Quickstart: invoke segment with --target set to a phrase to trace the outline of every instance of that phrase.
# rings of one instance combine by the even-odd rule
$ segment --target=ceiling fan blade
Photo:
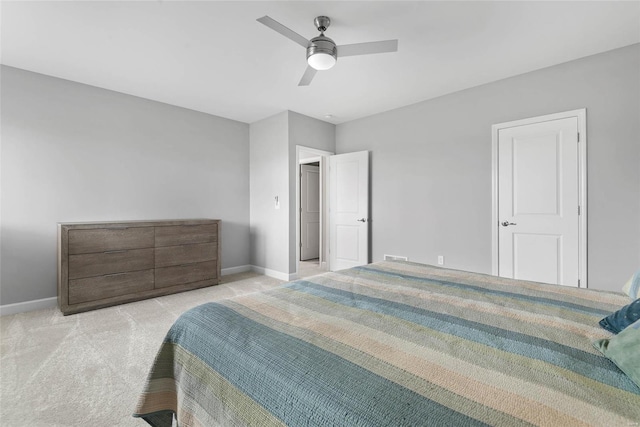
[[[392,52],[396,52],[398,48],[398,40],[388,40],[382,41],[352,44],[339,46],[337,48],[339,58],[347,56],[351,56]]]
[[[293,41],[297,43],[306,49],[310,41],[305,38],[292,30],[281,24],[268,16],[265,16],[256,20],[277,32]]]
[[[318,71],[310,66],[307,66],[307,67],[298,85],[299,86],[308,86],[311,82],[317,72]]]

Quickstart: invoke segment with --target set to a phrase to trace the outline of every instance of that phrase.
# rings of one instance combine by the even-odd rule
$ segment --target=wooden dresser
[[[185,220],[141,221],[97,223],[58,223],[58,302],[60,309],[65,315],[193,289],[218,284],[220,277],[220,220],[204,219]]]

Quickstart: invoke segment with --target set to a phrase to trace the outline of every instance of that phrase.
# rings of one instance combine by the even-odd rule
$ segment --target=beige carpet
[[[161,342],[174,320],[186,310],[202,303],[267,289],[280,285],[282,281],[253,273],[223,276],[223,283],[217,286],[64,317],[56,308],[0,317],[0,383],[0,426],[146,426],[145,422],[131,416],[150,367]],[[301,264],[300,277],[319,273],[317,262]]]

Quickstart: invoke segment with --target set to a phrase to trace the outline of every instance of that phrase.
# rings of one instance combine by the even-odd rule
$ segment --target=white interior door
[[[580,256],[579,241],[579,176],[578,121],[576,116],[500,129],[498,133],[498,230],[499,276],[579,287],[579,260]]]
[[[329,269],[335,271],[369,263],[369,155],[368,151],[359,152],[330,156],[330,189],[329,196],[330,258]]]
[[[300,260],[307,260],[319,258],[320,236],[320,197],[319,166],[303,164],[299,166],[301,171],[300,178],[300,233],[301,239],[300,246]]]

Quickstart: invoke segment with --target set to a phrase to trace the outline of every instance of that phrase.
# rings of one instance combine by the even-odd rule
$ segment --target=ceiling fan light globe
[[[307,61],[310,66],[315,69],[321,71],[327,70],[333,67],[336,63],[336,58],[328,53],[318,52],[308,57]]]
[[[310,40],[307,50],[307,63],[313,68],[320,71],[327,70],[334,66],[337,60],[337,48],[333,40],[322,34]]]

